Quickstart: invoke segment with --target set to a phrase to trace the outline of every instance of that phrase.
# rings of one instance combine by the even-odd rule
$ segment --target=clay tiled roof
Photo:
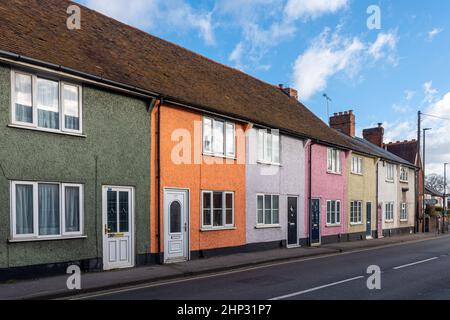
[[[346,140],[351,149],[357,152],[376,157],[389,161],[410,167],[415,167],[415,165],[391,152],[372,143],[371,142],[359,137],[351,137],[344,134],[338,131],[337,132],[340,136]]]
[[[415,164],[417,155],[417,142],[414,140],[410,141],[406,141],[400,142],[390,143],[386,145],[387,150],[408,161]]]
[[[71,31],[66,28],[67,10],[70,2],[65,0],[1,0],[0,5],[0,50],[10,52],[79,71],[138,88],[158,93],[168,98],[210,111],[240,118],[240,119],[280,129],[287,133],[315,139],[348,148],[346,142],[304,106],[288,96],[277,87],[254,78],[242,72],[215,62],[169,42],[151,35],[81,6],[81,30]]]

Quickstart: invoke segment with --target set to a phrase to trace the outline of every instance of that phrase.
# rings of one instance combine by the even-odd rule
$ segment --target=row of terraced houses
[[[342,241],[358,241],[417,231],[419,211],[419,165],[392,153],[384,143],[382,126],[364,130],[363,138],[355,137],[355,114],[351,111],[335,113],[326,125],[302,104],[294,89],[271,85],[83,7],[81,30],[69,30],[66,25],[68,0],[5,0],[0,3],[0,165],[0,278],[63,272],[68,265],[79,264],[85,271],[114,269],[154,263],[173,263],[221,254],[303,246],[313,246]]]

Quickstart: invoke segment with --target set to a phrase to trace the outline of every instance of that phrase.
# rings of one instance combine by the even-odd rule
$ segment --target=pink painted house
[[[306,239],[309,239],[309,244],[313,246],[323,244],[337,242],[346,239],[347,229],[346,213],[347,207],[347,169],[346,165],[349,152],[334,147],[330,147],[312,142],[308,142],[306,149],[306,178],[307,194],[305,207],[309,209],[305,217],[306,234],[304,235]]]

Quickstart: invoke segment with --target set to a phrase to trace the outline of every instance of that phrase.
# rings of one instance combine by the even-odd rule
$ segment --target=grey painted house
[[[305,238],[306,229],[304,224],[305,218],[305,183],[305,154],[304,141],[296,138],[281,134],[274,130],[252,128],[248,134],[246,176],[247,182],[246,201],[246,228],[247,246],[264,249],[282,246],[296,246],[306,243]]]
[[[150,102],[87,84],[81,80],[58,74],[16,65],[0,64],[0,221],[0,278],[51,272],[64,272],[67,265],[75,263],[85,270],[119,268],[144,263],[149,256],[150,146],[150,116],[148,112]]]

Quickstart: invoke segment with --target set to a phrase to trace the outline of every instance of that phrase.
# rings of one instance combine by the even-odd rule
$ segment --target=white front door
[[[133,188],[125,187],[121,187],[103,186],[103,264],[104,270],[132,267],[134,264],[134,219]]]
[[[188,226],[189,204],[189,194],[187,190],[170,189],[166,189],[164,193],[164,237],[165,241],[164,250],[164,263],[187,261],[189,256]]]

